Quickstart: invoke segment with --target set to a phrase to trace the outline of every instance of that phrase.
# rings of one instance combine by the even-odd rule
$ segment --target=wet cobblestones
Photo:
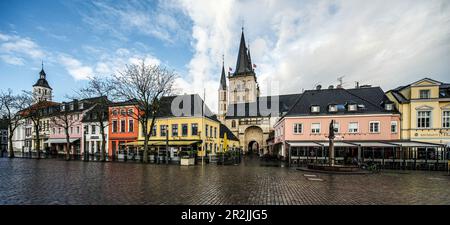
[[[184,167],[173,165],[164,165],[125,163],[106,163],[74,161],[17,159],[0,158],[0,204],[193,204],[264,204],[279,205],[304,204],[450,204],[450,177],[441,172],[409,171],[388,171],[372,175],[338,175],[316,174],[319,180],[308,180],[304,172],[294,170],[289,168],[260,166],[258,160],[251,163],[244,163],[238,166],[217,166],[213,165],[189,167]]]

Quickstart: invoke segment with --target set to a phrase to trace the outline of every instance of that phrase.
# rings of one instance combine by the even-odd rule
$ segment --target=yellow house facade
[[[152,136],[150,137],[149,144],[153,149],[169,147],[177,155],[180,151],[187,150],[193,150],[197,151],[197,156],[215,155],[215,154],[239,147],[239,142],[236,138],[209,110],[198,95],[184,95],[180,101],[185,105],[191,107],[186,114],[178,115],[172,111],[173,102],[180,100],[175,97],[167,97],[162,105],[161,115],[156,118],[155,123],[152,129]],[[142,124],[139,124],[139,132],[138,141],[139,145],[143,145],[144,139]],[[152,124],[148,124],[148,130]]]
[[[401,138],[409,140],[427,142],[446,145],[450,145],[450,84],[437,81],[429,78],[425,78],[408,85],[399,87],[389,91],[386,94],[390,100],[394,102],[395,105],[401,114]]]

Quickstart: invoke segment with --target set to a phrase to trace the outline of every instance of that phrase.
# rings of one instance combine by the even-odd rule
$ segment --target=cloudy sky
[[[143,58],[149,63],[166,65],[178,72],[177,89],[179,93],[198,93],[202,95],[206,89],[206,102],[215,111],[217,107],[217,92],[223,55],[225,55],[225,67],[235,67],[240,35],[243,26],[263,95],[296,93],[319,84],[325,87],[338,84],[337,78],[343,76],[344,87],[351,88],[357,82],[379,86],[385,90],[426,77],[450,83],[450,0],[385,0],[369,1],[353,0],[334,1],[260,0],[247,1],[229,0],[111,1],[1,0],[0,8],[0,89],[29,90],[36,80],[43,60],[49,83],[53,87],[56,101],[63,101],[65,96],[86,84],[86,79],[91,76],[108,76]],[[270,83],[277,87],[268,88]]]

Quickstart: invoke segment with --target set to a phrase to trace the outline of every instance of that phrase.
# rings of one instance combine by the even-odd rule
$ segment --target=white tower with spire
[[[33,86],[33,93],[34,103],[36,103],[40,101],[52,101],[52,89],[49,85],[46,79],[46,74],[43,68],[43,62],[42,64],[42,68],[39,74],[39,78],[35,84]]]

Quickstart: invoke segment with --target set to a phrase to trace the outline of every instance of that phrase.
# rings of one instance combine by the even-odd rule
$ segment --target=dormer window
[[[311,106],[311,112],[314,113],[319,113],[320,111],[320,106],[314,105],[316,106]]]
[[[357,105],[355,104],[348,104],[347,108],[348,106],[348,111],[357,111]]]
[[[65,111],[65,105],[61,105],[61,111]]]
[[[79,109],[83,109],[84,107],[84,103],[82,102],[80,103],[79,104]]]
[[[328,107],[329,112],[337,112],[337,106],[334,104],[330,104]]]
[[[74,104],[72,102],[70,105],[70,110],[74,110]]]
[[[420,90],[419,93],[419,98],[422,99],[429,99],[430,97],[430,90]]]
[[[393,109],[393,104],[391,103],[386,103],[385,106],[385,110],[390,111],[394,110]]]

